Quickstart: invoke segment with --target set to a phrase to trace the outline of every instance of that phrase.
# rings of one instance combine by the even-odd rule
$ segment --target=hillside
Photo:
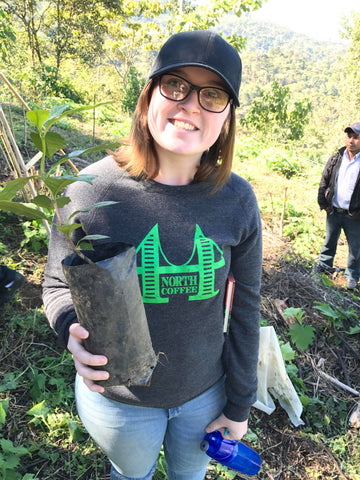
[[[225,29],[227,33],[237,32],[247,39],[245,51],[255,51],[259,53],[264,53],[279,49],[285,52],[292,51],[297,54],[302,55],[305,59],[315,61],[320,61],[325,59],[331,62],[336,61],[339,55],[345,53],[345,47],[343,43],[334,43],[317,41],[306,35],[301,34],[277,24],[252,18],[251,14],[239,18],[232,16],[227,16],[221,23],[221,27]]]
[[[274,327],[283,350],[287,371],[303,404],[302,425],[296,428],[276,400],[276,410],[270,415],[252,408],[248,434],[244,440],[261,454],[263,467],[254,480],[360,480],[359,423],[350,423],[350,417],[359,403],[360,369],[360,304],[359,289],[352,292],[345,289],[344,270],[348,247],[342,236],[336,260],[337,271],[331,276],[315,276],[311,269],[325,230],[324,217],[316,205],[316,193],[322,167],[329,153],[341,144],[342,132],[339,104],[341,80],[340,46],[321,43],[274,25],[245,18],[239,20],[231,17],[223,27],[225,33],[240,32],[249,39],[242,55],[244,71],[239,116],[243,116],[261,89],[270,87],[274,79],[291,89],[293,102],[306,96],[313,102],[313,117],[302,143],[282,145],[251,138],[239,127],[234,163],[234,170],[250,182],[257,196],[262,216],[264,245],[261,296],[261,325]],[[46,260],[46,237],[39,223],[26,223],[0,211],[0,261],[24,274],[27,281],[14,299],[0,309],[0,480],[109,480],[109,464],[100,450],[92,443],[77,416],[73,391],[75,371],[71,355],[59,347],[54,333],[48,325],[42,305],[41,288]],[[124,136],[129,128],[129,118],[119,107],[119,77],[108,75],[110,68],[105,61],[101,66],[103,92],[110,97],[116,94],[116,104],[90,113],[69,118],[53,129],[67,138],[67,152]],[[34,154],[23,109],[2,85],[1,97],[3,107],[25,160],[29,160]],[[66,66],[74,86],[86,89],[79,79],[95,78],[94,71],[69,62]],[[222,468],[212,462],[206,480],[240,480],[250,478]],[[53,105],[70,102],[68,98],[52,95],[34,98],[24,86],[24,98],[32,105]],[[304,349],[302,334],[309,329],[314,333],[313,341]],[[163,457],[153,480],[165,480]],[[93,157],[76,160],[80,168],[104,154],[98,152]],[[285,308],[294,308],[301,321],[284,313]],[[0,189],[9,180],[0,169]],[[146,61],[142,51],[140,62],[142,73]]]
[[[311,146],[320,147],[329,143],[332,149],[341,140],[341,132],[338,125],[348,121],[345,116],[347,110],[341,102],[341,97],[343,86],[343,59],[345,51],[345,44],[324,42],[319,41],[272,23],[253,19],[249,15],[238,18],[233,15],[228,15],[222,19],[218,29],[228,35],[239,34],[246,38],[245,48],[241,53],[243,64],[243,70],[242,83],[240,91],[240,101],[239,116],[245,117],[253,100],[258,97],[260,90],[269,91],[273,82],[277,81],[284,87],[289,87],[293,104],[306,98],[311,102],[312,108],[311,116],[306,143]]]

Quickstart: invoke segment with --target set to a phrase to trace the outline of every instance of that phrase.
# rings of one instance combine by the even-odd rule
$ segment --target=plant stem
[[[85,262],[91,264],[95,263],[85,255],[83,254],[81,250],[77,248],[68,235],[64,234],[67,241],[69,245],[73,252],[77,255]],[[55,213],[60,225],[63,226],[64,224],[61,217],[56,201],[52,201],[55,209]]]

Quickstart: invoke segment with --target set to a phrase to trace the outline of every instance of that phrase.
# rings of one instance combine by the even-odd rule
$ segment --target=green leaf
[[[45,374],[36,372],[31,375],[30,376],[29,381],[30,379],[30,387],[29,392],[33,401],[37,401],[40,400],[41,396],[43,395],[46,379],[46,378]]]
[[[46,122],[46,130],[49,130],[50,127],[59,120],[69,115],[96,108],[100,106],[112,103],[113,102],[107,101],[109,102],[101,102],[94,105],[89,105],[73,108],[65,108],[65,106],[63,106],[64,108],[62,113],[60,113],[60,108],[59,106],[59,110],[54,111],[50,118],[50,113]]]
[[[56,203],[58,207],[59,208],[63,208],[63,207],[71,202],[71,200],[70,198],[66,196],[62,196],[62,197],[57,198]]]
[[[71,175],[55,176],[44,176],[43,181],[52,194],[55,199],[59,194],[61,192],[69,185],[77,181],[84,181],[92,185],[92,181],[98,176],[96,175],[88,175],[82,174],[84,175],[79,175],[75,176]]]
[[[4,392],[8,390],[13,390],[17,388],[18,388],[19,382],[19,376],[17,377],[14,372],[8,372],[4,377],[1,384],[0,385],[0,392]]]
[[[41,131],[41,129],[45,121],[49,118],[50,113],[48,110],[34,109],[36,110],[31,110],[26,112],[26,115],[29,121],[31,122],[37,127],[38,131]]]
[[[84,437],[83,431],[82,430],[78,422],[74,421],[76,420],[66,419],[70,434],[70,441],[72,442],[76,442],[81,441]]]
[[[43,152],[43,146],[41,138],[39,134],[40,133],[34,132],[30,132],[30,137],[36,148],[41,152]]]
[[[298,379],[298,370],[297,366],[293,363],[288,363],[290,364],[286,364],[286,371],[288,375],[289,375],[291,379],[295,379],[296,377],[296,382],[299,383],[303,382],[302,381],[299,377]]]
[[[21,476],[14,470],[20,463],[20,459],[18,455],[13,455],[7,454],[4,459],[5,471],[6,475],[5,479],[8,480],[20,480]],[[1,467],[3,465],[1,464],[0,464]]]
[[[289,307],[291,308],[286,308],[283,313],[283,314],[285,318],[292,316],[294,316],[298,321],[300,323],[302,322],[302,318],[304,314],[304,310],[303,312],[302,308],[299,308]]]
[[[79,174],[81,175],[72,176],[74,175],[61,175],[63,176],[58,178],[60,178],[72,180],[77,181],[83,181],[88,183],[92,185],[92,181],[96,178],[97,178],[97,175],[83,174]]]
[[[54,107],[50,110],[50,113],[49,117],[47,121],[49,121],[57,118],[61,116],[66,110],[70,109],[70,106],[67,104],[63,105],[58,105]]]
[[[321,278],[324,285],[329,287],[333,286],[333,283],[331,279],[327,277],[325,273],[322,273],[322,274]]]
[[[12,441],[7,439],[1,438],[0,440],[0,444],[2,449],[4,453],[11,453],[15,454],[19,456],[29,454],[29,452],[25,447],[21,446],[14,446],[13,442]]]
[[[56,227],[59,231],[63,233],[68,237],[70,237],[71,233],[75,230],[83,226],[81,225],[83,224],[74,223],[73,224],[67,225],[56,225]]]
[[[123,143],[119,142],[114,143],[102,144],[94,147],[90,147],[86,149],[80,150],[76,150],[66,155],[65,155],[58,160],[51,166],[49,172],[56,170],[56,168],[64,163],[69,159],[71,159],[75,157],[79,157],[83,155],[87,155],[87,154],[100,151],[111,150],[115,149],[121,145]]]
[[[33,199],[33,203],[39,207],[46,209],[50,211],[54,209],[53,203],[50,198],[45,195],[38,195]]]
[[[85,242],[80,241],[76,246],[77,249],[84,251],[93,251],[94,249],[91,243]]]
[[[62,149],[66,146],[66,142],[64,138],[59,134],[55,132],[46,132],[44,137],[45,147],[45,153],[44,148],[41,137],[37,132],[30,132],[30,136],[34,144],[38,150],[46,154],[49,159],[52,159],[52,156],[58,151]]]
[[[297,346],[300,350],[305,351],[312,342],[314,337],[315,328],[309,325],[305,325],[295,324],[296,325],[291,325],[289,329],[292,342]]]
[[[99,240],[111,238],[109,236],[97,234],[92,234],[94,235],[87,235],[80,240],[83,241],[94,241]]]
[[[6,422],[6,412],[2,402],[0,402],[0,429]]]
[[[47,132],[45,136],[46,152],[47,157],[52,160],[52,156],[58,151],[62,149],[66,146],[66,142],[64,138],[59,134],[55,132]]]
[[[90,211],[95,208],[97,208],[109,206],[119,203],[120,202],[110,201],[105,201],[103,202],[99,202],[95,204],[93,204],[80,210],[75,211],[69,216],[68,221],[79,213],[86,213]]]
[[[329,318],[331,318],[335,320],[338,319],[342,315],[336,310],[334,309],[330,306],[331,305],[318,303],[318,304],[313,307],[318,310],[325,316]]]
[[[117,143],[102,144],[94,147],[90,147],[86,149],[74,151],[68,154],[68,158],[71,158],[76,157],[90,153],[106,150],[114,149],[120,146],[122,144],[119,142],[115,142]]]
[[[289,342],[280,345],[280,347],[282,355],[284,361],[290,361],[294,360],[295,356],[295,352],[291,346]]]
[[[97,203],[84,208],[84,209],[79,210],[80,212],[85,213],[91,211],[92,209],[99,208],[112,205],[119,203],[120,202],[112,201],[102,201],[104,202],[99,202]]]
[[[352,327],[346,332],[346,333],[350,335],[354,335],[360,333],[360,325]]]
[[[35,405],[25,413],[32,416],[38,418],[40,417],[45,418],[50,411],[50,409],[46,406],[45,401],[44,399],[43,401]]]
[[[59,194],[63,190],[69,185],[75,182],[76,181],[76,177],[69,178],[57,177],[44,177],[43,180],[44,183],[49,190],[55,199]]]
[[[33,177],[25,177],[17,178],[8,182],[4,188],[0,191],[0,200],[12,200],[20,190],[24,188],[31,178],[36,178],[32,176]]]
[[[47,219],[46,214],[36,208],[36,206],[32,204],[26,204],[1,200],[0,201],[0,210],[11,212],[15,213],[15,214],[24,216],[30,219]]]

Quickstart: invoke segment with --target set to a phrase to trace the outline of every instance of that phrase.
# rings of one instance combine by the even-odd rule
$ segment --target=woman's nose
[[[179,103],[179,106],[187,110],[192,110],[197,111],[201,109],[198,98],[198,92],[195,90],[191,90],[191,91],[187,97]]]

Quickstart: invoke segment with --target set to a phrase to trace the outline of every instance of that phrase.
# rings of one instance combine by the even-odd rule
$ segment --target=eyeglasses
[[[179,76],[174,74],[165,74],[160,77],[159,86],[160,94],[167,99],[178,102],[185,100],[194,89],[197,93],[199,104],[204,110],[215,113],[220,113],[224,111],[230,100],[230,94],[226,91],[220,88],[214,87],[201,87],[191,84],[190,82]]]

